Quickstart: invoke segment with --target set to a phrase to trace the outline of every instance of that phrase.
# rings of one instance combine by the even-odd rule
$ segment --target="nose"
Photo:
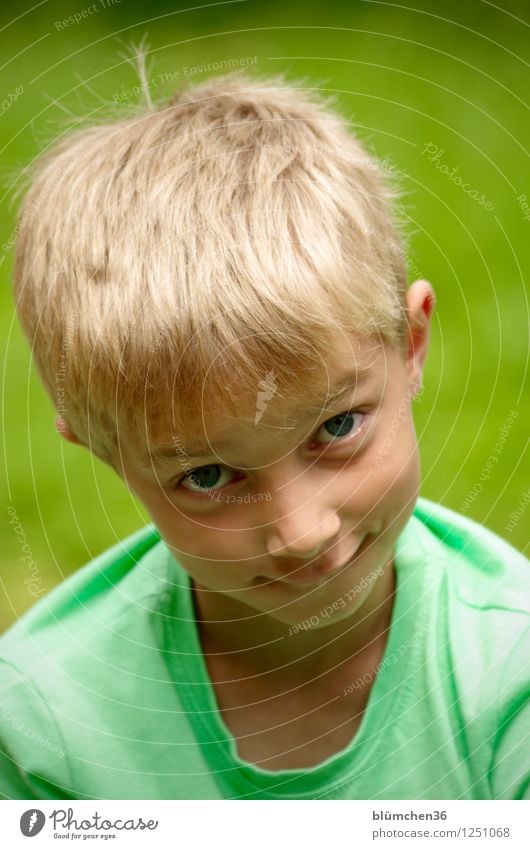
[[[337,536],[340,530],[340,519],[336,512],[328,508],[319,507],[314,504],[306,504],[302,502],[302,506],[290,507],[286,504],[279,508],[279,514],[269,524],[269,530],[266,547],[269,555],[279,557],[294,557],[304,559],[310,559],[315,557],[328,547]]]

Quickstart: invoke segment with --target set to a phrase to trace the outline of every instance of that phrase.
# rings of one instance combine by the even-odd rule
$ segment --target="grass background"
[[[478,520],[525,552],[530,511],[523,515],[528,484],[527,421],[523,392],[527,370],[528,320],[527,280],[530,226],[518,197],[530,194],[527,150],[528,32],[524,2],[505,2],[502,9],[482,0],[461,3],[313,2],[244,0],[213,5],[175,2],[42,2],[36,6],[19,4],[9,14],[4,8],[0,22],[2,98],[23,90],[1,113],[0,321],[2,346],[2,484],[6,504],[0,520],[0,631],[36,601],[25,582],[32,574],[21,556],[31,554],[41,590],[49,590],[72,571],[149,520],[146,513],[115,475],[87,452],[62,440],[54,431],[54,411],[36,376],[29,346],[16,321],[10,283],[20,170],[80,115],[98,119],[120,93],[138,83],[134,71],[123,57],[128,42],[148,37],[150,78],[165,74],[176,82],[162,85],[157,94],[167,94],[186,77],[198,82],[209,74],[194,69],[209,63],[254,56],[259,74],[280,71],[336,93],[353,129],[375,155],[392,163],[403,178],[402,212],[410,219],[410,280],[427,277],[438,295],[422,399],[414,407],[423,468],[422,495]],[[488,211],[454,183],[422,153],[429,142],[444,151],[438,162],[454,169],[495,208]],[[465,502],[496,446],[499,459],[473,503]],[[60,23],[84,9],[80,23]],[[521,513],[512,530],[506,530],[513,511]],[[15,535],[9,508],[15,511],[20,530]],[[510,424],[510,410],[519,413]]]

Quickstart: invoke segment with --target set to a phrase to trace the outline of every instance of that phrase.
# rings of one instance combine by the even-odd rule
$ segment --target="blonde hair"
[[[403,349],[407,334],[406,271],[402,236],[391,206],[398,192],[375,159],[354,138],[328,98],[278,76],[261,80],[238,70],[177,92],[166,104],[146,107],[139,114],[69,133],[39,158],[21,211],[14,276],[18,312],[45,386],[72,432],[101,456],[109,455],[123,426],[148,434],[165,422],[181,434],[200,423],[205,378],[217,375],[207,403],[238,414],[236,400],[224,389],[231,378],[238,397],[255,397],[264,375],[273,373],[281,395],[288,399],[308,397],[308,377],[328,361],[343,331],[387,340]]]

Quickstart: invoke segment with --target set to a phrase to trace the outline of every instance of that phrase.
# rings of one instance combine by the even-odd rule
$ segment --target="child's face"
[[[346,617],[363,603],[382,567],[392,562],[394,543],[410,517],[418,494],[420,477],[419,455],[410,401],[421,383],[421,372],[427,344],[431,308],[427,296],[417,327],[413,355],[406,359],[394,346],[345,338],[341,358],[322,377],[322,402],[325,407],[327,394],[354,367],[370,366],[370,377],[347,390],[321,414],[301,410],[297,419],[284,417],[275,402],[273,388],[250,410],[247,404],[241,414],[252,418],[251,424],[205,415],[204,445],[215,445],[213,454],[186,463],[182,458],[182,444],[168,433],[157,439],[157,446],[174,447],[174,458],[142,467],[146,445],[126,440],[120,441],[119,472],[145,506],[168,546],[199,587],[206,587],[284,623],[297,623],[332,605],[333,615],[319,618],[318,628]],[[311,569],[326,562],[337,568],[318,582],[308,583]],[[254,414],[261,409],[263,415],[255,425]],[[192,467],[194,478],[188,479],[184,472]],[[347,565],[357,551],[355,562]]]

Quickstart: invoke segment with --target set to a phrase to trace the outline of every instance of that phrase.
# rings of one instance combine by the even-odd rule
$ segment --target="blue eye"
[[[330,443],[338,439],[351,435],[353,428],[356,432],[360,426],[354,427],[355,421],[355,417],[359,417],[362,423],[364,419],[364,414],[359,412],[350,411],[346,411],[326,421],[319,430],[318,433],[323,431],[326,438],[320,441]]]
[[[239,480],[243,476],[233,470],[225,468],[217,463],[191,469],[186,472],[185,476],[175,483],[176,490],[181,486],[189,492],[199,494],[206,494],[222,489],[230,483],[234,482],[234,476],[240,475]],[[324,439],[316,440],[317,444],[326,443],[330,444],[337,441],[345,441],[346,437],[357,434],[361,430],[366,414],[356,411],[346,411],[327,420],[319,429],[317,435],[324,431]]]
[[[189,489],[194,492],[202,492],[215,491],[216,488],[222,488],[216,486],[222,478],[223,473],[228,474],[228,470],[217,464],[213,464],[189,470],[181,481],[184,488]],[[227,481],[223,481],[222,486],[226,485]],[[186,486],[187,482],[191,485]]]

